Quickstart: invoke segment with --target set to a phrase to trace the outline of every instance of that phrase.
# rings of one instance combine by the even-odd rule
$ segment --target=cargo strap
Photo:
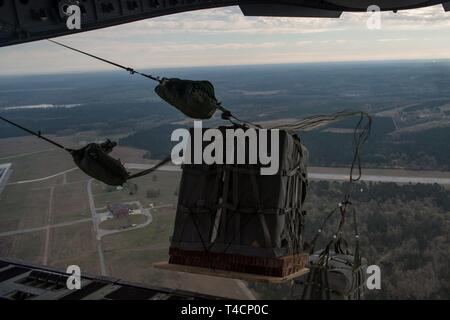
[[[263,207],[259,190],[257,178],[258,170],[253,170],[245,168],[235,167],[227,167],[226,174],[224,200],[228,199],[227,191],[228,189],[227,181],[229,181],[230,176],[233,176],[234,187],[233,188],[234,193],[233,197],[234,201],[231,205],[225,201],[220,207],[226,210],[231,209],[233,213],[233,217],[239,211],[239,218],[241,213],[255,213],[255,208],[244,208],[239,205],[238,200],[238,183],[237,178],[239,177],[238,173],[249,173],[252,186],[252,192],[256,205],[256,211],[263,235],[266,248],[272,247],[272,241],[265,215],[272,213],[292,213],[285,219],[293,219],[298,211],[297,205],[303,201],[289,203],[290,207],[278,210],[279,209],[268,209]],[[299,227],[294,227],[286,238],[292,248],[298,247],[300,251],[301,242],[299,238],[300,236],[300,231]],[[299,148],[298,160],[300,163],[294,169],[289,172],[289,177],[296,175],[300,175],[302,183],[306,178],[299,170],[301,167],[301,160],[303,155],[299,153],[303,150]],[[251,221],[253,216],[249,215],[246,223],[241,225],[241,229],[245,229],[246,225]],[[239,236],[241,230],[235,230],[235,238]],[[293,188],[292,186],[291,191],[299,191]],[[297,181],[293,177],[290,181]],[[232,240],[227,248],[228,248],[234,240]]]
[[[266,248],[270,248],[272,243],[270,234],[268,229],[267,224],[265,219],[263,206],[261,202],[261,199],[257,182],[256,178],[256,174],[251,174],[250,176],[252,184],[253,192],[254,197],[257,204],[257,212],[258,216],[263,232],[265,244]]]
[[[178,204],[178,210],[182,213],[180,222],[181,228],[181,235],[184,231],[187,223],[191,221],[197,233],[197,237],[209,259],[211,259],[211,250],[216,245],[222,245],[221,253],[226,253],[232,245],[239,241],[242,232],[251,223],[258,223],[264,243],[264,247],[269,249],[273,247],[271,234],[266,219],[266,214],[288,214],[285,219],[294,224],[287,233],[285,238],[289,243],[289,247],[294,249],[297,254],[301,249],[301,232],[303,224],[303,213],[300,206],[304,199],[304,185],[306,181],[306,176],[302,171],[303,148],[299,148],[295,160],[299,162],[290,170],[281,173],[281,175],[288,177],[290,182],[288,192],[295,195],[286,208],[264,208],[263,206],[257,178],[261,170],[250,167],[219,165],[213,167],[193,166],[184,166],[182,171],[200,175],[214,175],[216,180],[215,187],[223,184],[223,188],[220,199],[212,203],[205,202],[201,204],[186,205]],[[248,174],[251,184],[251,190],[254,200],[255,206],[249,207],[242,207],[239,203],[239,174]],[[198,223],[199,219],[208,219],[207,215],[211,215],[209,222],[214,223],[211,233],[208,237],[203,234]],[[221,227],[220,237],[216,238],[214,234]],[[214,267],[213,261],[209,261],[209,266]],[[225,233],[223,228],[227,228],[230,232]],[[302,145],[296,143],[297,147]],[[201,218],[200,215],[205,215]]]

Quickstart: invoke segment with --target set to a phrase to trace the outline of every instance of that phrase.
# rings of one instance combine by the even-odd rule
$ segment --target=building
[[[131,209],[127,204],[122,204],[118,203],[120,204],[114,204],[112,205],[108,204],[107,207],[108,210],[114,218],[120,218],[129,216],[132,210]]]

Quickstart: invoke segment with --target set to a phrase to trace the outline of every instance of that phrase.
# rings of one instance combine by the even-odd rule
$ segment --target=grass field
[[[86,182],[91,178],[88,176],[83,172],[79,169],[72,171],[65,174],[67,183]]]
[[[28,183],[7,185],[0,195],[0,232],[40,227],[44,227],[49,224],[64,222],[89,217],[87,193],[87,177],[80,172],[75,171],[68,173],[65,180],[63,175],[54,178]],[[0,163],[6,163],[11,162],[13,172],[9,182],[37,179],[46,177],[74,167],[71,157],[61,150],[51,149],[52,147],[33,137],[21,137],[23,138],[2,139],[0,145]],[[49,240],[49,265],[65,267],[69,264],[78,264],[95,273],[99,271],[98,262],[92,228],[92,223],[86,223],[57,228],[51,228]],[[46,229],[12,236],[0,236],[0,256],[20,259],[25,261],[43,263]],[[74,139],[62,137],[59,141],[69,145],[76,143]],[[51,218],[49,222],[49,213]]]
[[[26,204],[24,200],[24,196],[30,192],[29,187],[18,185],[12,185],[5,188],[0,196],[0,204],[1,208],[0,213],[0,232],[8,231],[13,230],[18,230],[20,222],[26,213]]]
[[[61,222],[77,220],[90,217],[88,197],[86,184],[82,182],[75,183],[58,186],[54,188],[52,212],[52,223],[57,223]]]
[[[37,227],[45,225],[47,217],[48,217],[50,189],[35,189],[28,185],[12,185],[6,187],[0,196],[0,204],[1,208],[0,213],[0,232],[15,230],[22,228],[28,228]]]
[[[64,227],[52,228],[50,233],[49,264],[56,267],[66,268],[68,265],[75,264],[80,266],[81,270],[90,273],[99,274],[98,255],[96,247],[96,242],[93,235],[93,224],[90,222],[85,222]]]
[[[114,158],[118,158],[119,159],[124,163],[151,163],[151,161],[149,160],[144,158],[145,153],[148,151],[121,146],[117,146],[111,154]]]
[[[148,227],[128,232],[111,235],[103,238],[103,247],[108,268],[108,273],[114,277],[125,278],[131,281],[136,281],[154,285],[198,292],[236,298],[247,298],[234,280],[161,270],[153,267],[154,262],[167,261],[168,257],[169,239],[172,234],[175,215],[175,208],[160,208],[156,214],[152,209],[153,221]],[[130,270],[134,270],[130,274]]]
[[[30,153],[41,153],[39,152],[55,149],[56,147],[46,142],[45,141],[29,135],[30,136],[16,137],[10,138],[0,139],[0,159],[8,157],[13,157],[13,159],[16,159]],[[56,137],[50,135],[46,137],[53,139],[57,142],[67,146],[73,146],[78,144],[78,140],[74,136]]]
[[[147,227],[128,232],[105,236],[103,239],[104,247],[105,251],[114,250],[121,250],[134,249],[148,246],[149,244],[153,245],[157,245],[161,248],[168,248],[169,244],[169,237],[171,236],[173,229],[173,224],[175,217],[175,209],[171,208],[160,208],[156,214],[152,209],[153,222]]]
[[[49,213],[51,188],[44,188],[42,189],[33,189],[28,193],[26,195],[25,199],[21,200],[25,202],[25,206],[22,219],[19,225],[19,229],[24,229],[46,225]]]
[[[153,222],[147,227],[122,233],[106,236],[102,239],[106,262],[108,269],[108,273],[115,277],[121,277],[126,278],[132,281],[141,281],[144,279],[150,283],[159,283],[162,281],[161,276],[161,271],[157,270],[152,267],[153,263],[163,260],[167,260],[168,256],[169,241],[173,228],[173,223],[175,215],[175,209],[165,208],[156,213],[152,212],[153,218]],[[130,268],[133,268],[133,274],[129,273]]]
[[[178,172],[166,172],[160,171],[134,180],[131,182],[137,185],[137,192],[131,195],[129,193],[129,189],[108,191],[110,188],[99,182],[94,182],[93,187],[94,199],[97,207],[104,207],[108,202],[112,203],[121,202],[129,202],[139,200],[144,207],[148,207],[152,203],[153,205],[164,204],[175,204],[177,200],[175,193],[178,188],[179,181],[182,175]],[[159,190],[159,196],[152,198],[147,197],[147,190]]]
[[[137,186],[137,190],[132,195],[127,188],[117,190],[94,180],[92,186],[96,208],[105,207],[107,203],[114,203],[139,201],[144,208],[161,205],[162,207],[150,209],[153,217],[152,223],[141,229],[133,229],[103,237],[102,243],[107,275],[132,281],[231,297],[242,297],[242,291],[235,281],[164,271],[153,268],[154,263],[168,259],[169,238],[172,235],[178,186],[181,176],[180,172],[157,172],[133,181]],[[0,233],[24,228],[45,227],[49,224],[64,223],[91,217],[88,200],[87,183],[90,178],[78,169],[53,178],[29,183],[8,185],[0,195]],[[82,272],[99,275],[101,271],[93,222],[79,222],[65,226],[51,227],[49,233],[49,242],[47,264],[64,270],[68,265],[75,264],[81,267]],[[26,137],[12,139],[0,144],[0,163],[11,162],[13,171],[10,181],[40,179],[75,167],[69,156],[59,150],[46,150],[39,140]],[[26,233],[14,236],[0,236],[0,256],[20,259],[41,264],[44,260],[45,245],[47,230],[39,231]],[[141,163],[150,163],[148,159],[143,159],[144,151],[126,148],[118,148],[114,155],[124,162]],[[128,219],[116,219],[104,221],[100,227],[107,229],[114,229],[123,224],[141,224],[148,218],[143,215],[133,215]],[[22,138],[24,143],[16,150],[18,154],[10,156],[12,146],[19,144]]]
[[[45,231],[39,231],[18,235],[5,237],[1,237],[0,246],[0,256],[4,257],[8,257],[25,261],[33,263],[42,263],[42,256],[44,247],[45,237]]]
[[[14,184],[6,186],[0,196],[0,233],[13,230],[45,226],[47,222],[51,203],[51,223],[57,223],[76,220],[90,217],[87,190],[87,180],[67,184],[63,185],[63,177],[54,178],[54,179],[24,184]]]
[[[13,172],[10,178],[11,182],[34,179],[45,177],[73,168],[75,166],[69,154],[60,150],[49,151],[43,152],[29,156],[25,156],[13,159],[12,160],[12,168]]]
[[[87,183],[90,178],[78,169],[54,178],[29,183],[8,185],[0,195],[0,233],[25,228],[45,227],[49,221],[51,224],[69,222],[90,217],[87,189]],[[158,217],[158,224],[153,223],[142,229],[132,230],[104,238],[105,254],[108,258],[107,265],[116,274],[122,274],[123,278],[131,280],[142,281],[141,275],[150,281],[156,279],[152,272],[148,273],[149,263],[167,259],[168,240],[171,233],[174,216],[174,208],[160,208],[152,210]],[[48,146],[40,141],[29,137],[5,139],[0,145],[0,163],[12,162],[13,174],[9,182],[43,178],[75,167],[70,157],[59,150],[49,150]],[[65,268],[70,264],[80,265],[83,271],[95,274],[100,274],[99,260],[92,222],[84,222],[62,227],[50,228],[48,258],[48,264],[57,267]],[[128,190],[112,191],[102,183],[94,181],[92,186],[97,208],[105,206],[107,202],[115,203],[119,202],[140,201],[146,208],[151,204],[174,204],[176,200],[175,192],[179,179],[179,173],[159,172],[153,175],[135,180],[138,187],[136,194],[130,195]],[[41,263],[43,260],[46,230],[11,236],[0,236],[0,256],[16,258]],[[150,163],[143,156],[145,151],[119,147],[114,155],[125,162]],[[112,229],[125,223],[116,219],[103,222],[101,228]],[[145,222],[147,218],[143,215],[131,215],[129,224]],[[147,198],[147,189],[159,189],[161,194],[156,198]],[[142,270],[136,273],[133,264],[142,261]],[[82,139],[78,137],[74,140],[66,139],[67,143]],[[15,145],[19,146],[13,154],[11,150]],[[152,250],[143,250],[152,245]],[[114,265],[120,261],[120,265]]]

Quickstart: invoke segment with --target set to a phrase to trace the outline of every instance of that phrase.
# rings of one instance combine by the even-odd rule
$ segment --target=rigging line
[[[341,114],[343,115],[339,115],[332,117],[327,117],[310,119],[306,119],[302,121],[292,128],[294,129],[301,130],[299,129],[306,130],[310,130],[318,128],[324,125],[328,125],[330,123],[342,118],[348,117],[354,115],[352,114]]]
[[[102,58],[86,52],[77,49],[61,43],[54,40],[48,39],[46,40],[57,45],[64,47],[68,49],[85,55],[117,67],[123,69],[127,71],[131,74],[137,74],[155,81],[162,83],[162,79],[160,77],[142,73],[133,69],[134,68],[127,67],[111,61]]]
[[[341,236],[342,228],[345,222],[345,215],[347,211],[347,207],[352,205],[350,201],[351,195],[353,188],[353,182],[360,180],[362,171],[361,166],[360,152],[362,147],[367,140],[370,134],[372,119],[368,114],[364,112],[360,112],[360,118],[354,130],[354,153],[350,171],[349,183],[347,192],[344,196],[344,201],[340,205],[341,219],[339,223],[339,226],[333,238],[330,242],[330,244],[336,241],[340,241],[342,240]],[[352,206],[354,223],[355,239],[356,243],[355,248],[355,261],[358,260],[357,262],[358,264],[360,260],[359,249],[359,236],[357,232],[356,211]],[[353,171],[356,164],[358,167],[358,173],[359,173],[357,178],[353,178]],[[363,128],[362,125],[365,116],[367,118],[367,122]]]
[[[345,196],[344,206],[348,203],[350,199],[352,191],[352,187],[353,182],[361,180],[362,171],[360,154],[363,146],[367,140],[370,134],[371,129],[372,119],[370,115],[364,112],[360,112],[360,118],[357,125],[354,130],[353,142],[354,148],[354,153],[350,171],[349,183],[348,190]],[[357,178],[353,178],[353,172],[357,164],[358,176]],[[366,117],[367,121],[364,127],[362,127],[364,117]]]
[[[33,135],[50,143],[60,148],[69,152],[71,152],[74,150],[65,147],[62,145],[50,139],[43,136],[42,136],[40,131],[36,132],[26,128],[3,117],[1,116],[0,115],[0,119],[16,127]]]
[[[350,201],[353,186],[353,182],[360,180],[362,171],[360,154],[362,147],[365,143],[370,135],[372,120],[371,116],[364,112],[358,111],[360,112],[352,112],[345,114],[341,112],[327,118],[338,118],[342,115],[346,116],[358,114],[360,115],[358,122],[354,129],[353,136],[353,157],[350,170],[348,189],[344,195],[344,201],[339,204],[339,209],[341,216],[338,227],[333,237],[329,242],[320,255],[324,257],[329,255],[329,250],[331,245],[339,242],[343,239],[341,234],[348,206],[351,206],[353,217],[353,225],[355,233],[355,260],[356,264],[360,264],[359,239],[356,217],[356,211]],[[323,222],[320,230],[322,230],[328,220],[336,210],[336,209],[329,213]],[[358,169],[358,177],[354,179],[353,174],[356,165]],[[319,235],[319,231],[314,238],[312,243],[313,247]],[[366,124],[363,127],[363,121],[366,116],[367,120]],[[324,261],[328,261],[327,257]]]
[[[356,115],[359,115],[364,112],[358,111],[351,111],[343,110],[345,111],[340,111],[334,114],[328,115],[316,115],[304,118],[295,122],[271,126],[268,128],[273,129],[283,129],[292,131],[303,130],[310,130],[315,129],[323,125],[329,124],[337,120],[349,117]],[[365,112],[364,115],[368,115]]]
[[[326,224],[331,217],[338,209],[338,207],[336,207],[331,211],[330,211],[326,217],[317,231],[312,241],[311,240],[310,250],[310,254],[313,254],[314,252],[316,243],[319,237],[322,233],[326,225]]]
[[[203,239],[202,234],[193,213],[192,212],[192,211],[189,207],[189,214],[192,220],[194,226],[196,230],[198,236],[200,240],[204,250],[206,254],[209,266],[210,269],[215,270],[214,266],[213,259],[211,256],[210,247],[207,247],[204,240]]]
[[[231,113],[231,111],[222,106],[222,103],[216,100],[217,102],[217,107],[222,113],[222,119],[229,121],[230,123],[234,125],[238,125],[238,124],[231,120],[231,118],[243,124],[248,126],[252,126],[256,128],[262,129],[263,128],[259,125],[248,121],[242,120],[238,118]],[[214,97],[213,97],[214,99],[216,98]]]
[[[151,173],[167,163],[171,161],[171,156],[168,156],[152,167],[148,169],[138,172],[135,174],[129,176],[127,180],[137,178],[142,176],[147,175]]]
[[[127,67],[100,57],[94,55],[77,49],[61,43],[57,41],[50,39],[45,39],[48,41],[55,44],[66,48],[73,51],[80,53],[98,60],[128,71],[131,74],[137,74],[155,81],[162,83],[163,79],[162,80],[159,76],[155,76],[148,74],[142,73],[133,69],[134,68]],[[0,20],[0,24],[7,25],[14,28],[16,30],[20,30],[20,31],[28,33],[28,31],[20,26],[13,24],[3,20]]]
[[[358,269],[361,265],[360,247],[359,238],[358,226],[357,221],[356,212],[355,208],[352,207],[353,223],[354,232],[355,240],[354,259],[354,267],[353,265],[354,271],[357,267]]]

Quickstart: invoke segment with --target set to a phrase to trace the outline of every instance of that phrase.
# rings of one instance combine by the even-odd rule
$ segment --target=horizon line
[[[143,71],[148,70],[184,70],[195,69],[218,68],[222,68],[229,67],[233,68],[240,67],[259,67],[278,66],[301,65],[333,64],[337,64],[368,63],[366,64],[375,63],[391,63],[398,62],[402,63],[423,62],[450,62],[450,58],[416,58],[412,59],[378,59],[356,60],[334,60],[314,61],[267,63],[258,63],[250,64],[246,63],[240,64],[228,64],[206,65],[176,66],[165,66],[137,68],[132,69]],[[68,70],[70,71],[50,72],[47,73],[43,72],[19,73],[18,74],[10,73],[0,75],[0,78],[31,76],[49,76],[68,75],[72,74],[76,75],[85,74],[100,73],[123,72],[123,70],[115,69],[110,70],[102,69],[83,70],[77,71]]]

